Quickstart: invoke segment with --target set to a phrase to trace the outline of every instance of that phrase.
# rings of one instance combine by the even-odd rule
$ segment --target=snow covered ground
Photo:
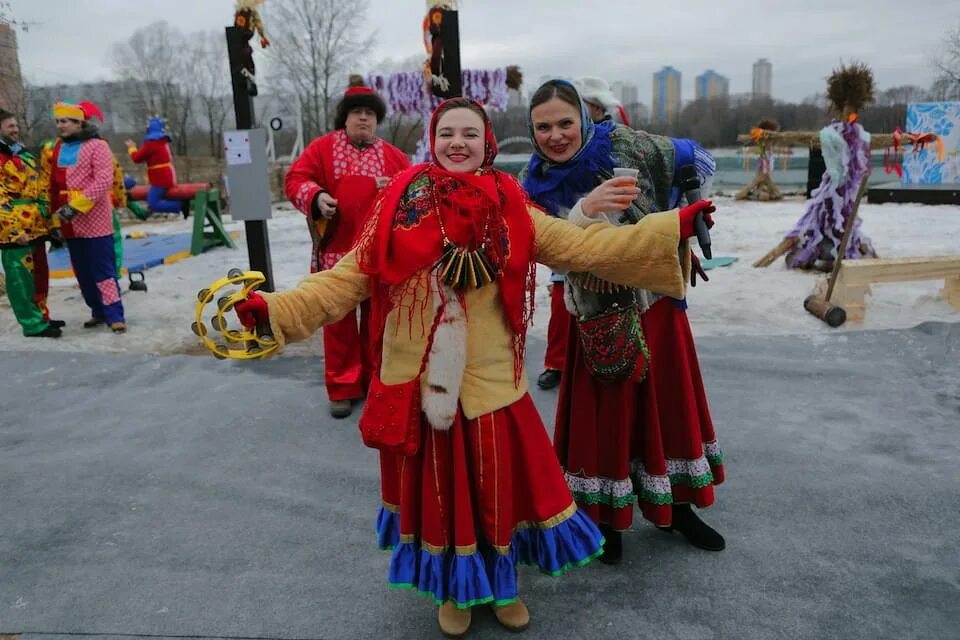
[[[690,317],[696,336],[733,335],[822,334],[862,329],[907,328],[928,320],[960,321],[960,313],[951,308],[940,293],[942,282],[914,282],[878,285],[867,300],[866,321],[861,325],[851,323],[834,330],[805,312],[801,302],[812,291],[816,275],[785,270],[782,259],[764,270],[751,267],[751,262],[775,246],[803,212],[803,199],[792,199],[777,203],[746,203],[720,197],[718,202],[717,225],[712,231],[714,255],[740,258],[733,266],[710,270],[711,280],[689,291]],[[0,299],[0,350],[83,352],[93,353],[206,354],[189,328],[193,315],[197,292],[234,267],[247,268],[246,240],[241,237],[236,250],[217,249],[200,256],[145,271],[149,292],[125,292],[123,297],[129,329],[126,335],[115,335],[105,329],[84,330],[80,324],[90,316],[73,279],[52,279],[49,303],[53,316],[68,322],[62,339],[23,338],[5,296]],[[960,206],[862,205],[863,229],[883,257],[960,255]],[[278,205],[268,225],[275,281],[279,289],[293,286],[308,272],[310,241],[302,215],[285,205]],[[151,234],[189,232],[193,221],[174,220],[125,225],[125,233],[141,230]],[[547,295],[548,271],[541,266],[534,334],[545,335],[549,308]],[[322,354],[320,336],[290,347],[285,353],[293,355]],[[243,223],[228,223],[228,229],[243,231]]]

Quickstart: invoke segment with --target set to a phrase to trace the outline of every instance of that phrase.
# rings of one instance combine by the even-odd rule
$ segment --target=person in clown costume
[[[168,132],[164,120],[158,117],[152,117],[149,121],[142,146],[138,149],[135,143],[129,139],[125,142],[129,156],[133,162],[147,165],[147,179],[150,186],[147,198],[148,207],[152,212],[173,213],[180,213],[183,206],[181,202],[165,198],[167,191],[176,185],[176,176],[170,144],[171,136]]]
[[[102,121],[103,117],[98,107],[90,102],[57,102],[53,110],[59,137],[45,158],[50,177],[49,200],[60,222],[63,236],[67,244],[73,269],[85,301],[91,311],[91,318],[84,323],[85,329],[108,325],[114,333],[126,333],[126,325],[118,280],[113,218],[113,189],[116,175],[115,160],[106,141],[100,138],[97,127],[91,120],[95,117]]]
[[[0,109],[0,258],[2,262],[8,300],[25,336],[59,338],[64,322],[50,319],[46,304],[48,278],[45,242],[51,235],[51,221],[47,204],[46,177],[40,170],[39,161],[20,143],[18,121],[14,114]]]
[[[285,178],[286,196],[294,206],[306,215],[313,242],[311,273],[329,269],[352,248],[366,213],[378,192],[394,174],[409,166],[409,160],[403,152],[375,135],[377,125],[384,120],[386,107],[381,97],[367,86],[349,86],[337,107],[333,131],[312,141],[290,168]],[[332,415],[338,419],[351,415],[353,402],[365,395],[371,367],[366,348],[370,305],[362,305],[359,325],[355,314],[348,314],[342,321],[324,327],[325,380]]]
[[[113,231],[113,237],[116,271],[118,280],[122,277],[123,256],[124,255],[123,238],[119,213],[119,209],[128,208],[127,191],[124,181],[124,176],[122,168],[114,155],[114,176],[111,194]],[[41,162],[45,166],[51,166],[49,161],[56,145],[56,140],[46,141],[42,146]],[[59,237],[59,227],[56,233]],[[59,221],[54,215],[54,220]]]

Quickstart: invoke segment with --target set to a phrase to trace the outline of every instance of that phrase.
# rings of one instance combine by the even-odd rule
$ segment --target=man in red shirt
[[[286,195],[292,204],[306,215],[313,242],[311,272],[329,269],[351,249],[361,229],[363,221],[378,192],[393,175],[410,166],[409,158],[399,149],[375,136],[376,127],[385,117],[386,107],[381,97],[367,86],[350,86],[337,108],[333,131],[312,141],[290,168],[285,180]],[[323,328],[325,363],[325,379],[332,415],[338,419],[351,415],[353,400],[364,397],[371,373],[371,363],[368,351],[369,307],[366,302],[361,308],[359,327],[356,314],[350,314],[341,321]]]

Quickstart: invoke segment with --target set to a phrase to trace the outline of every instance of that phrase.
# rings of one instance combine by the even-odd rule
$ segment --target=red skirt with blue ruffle
[[[381,491],[383,502],[377,521],[379,547],[392,550],[388,581],[391,587],[414,589],[441,604],[451,599],[461,609],[487,603],[505,605],[517,600],[517,564],[536,565],[543,573],[558,576],[575,566],[582,566],[602,553],[603,538],[591,519],[578,510],[568,488],[541,419],[529,394],[513,404],[475,419],[466,419],[461,410],[449,431],[436,431],[424,423],[421,448],[416,456],[407,457],[381,452]]]

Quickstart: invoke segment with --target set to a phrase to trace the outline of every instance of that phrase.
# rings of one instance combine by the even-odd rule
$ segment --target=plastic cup
[[[615,178],[625,177],[629,178],[636,184],[639,174],[639,169],[628,168],[620,167],[616,167],[612,170]]]
[[[636,184],[639,174],[639,169],[620,167],[615,167],[613,170],[614,178],[630,178],[634,185]],[[621,223],[620,218],[623,212],[618,211],[616,212],[605,212],[599,215],[612,225],[619,226]]]

